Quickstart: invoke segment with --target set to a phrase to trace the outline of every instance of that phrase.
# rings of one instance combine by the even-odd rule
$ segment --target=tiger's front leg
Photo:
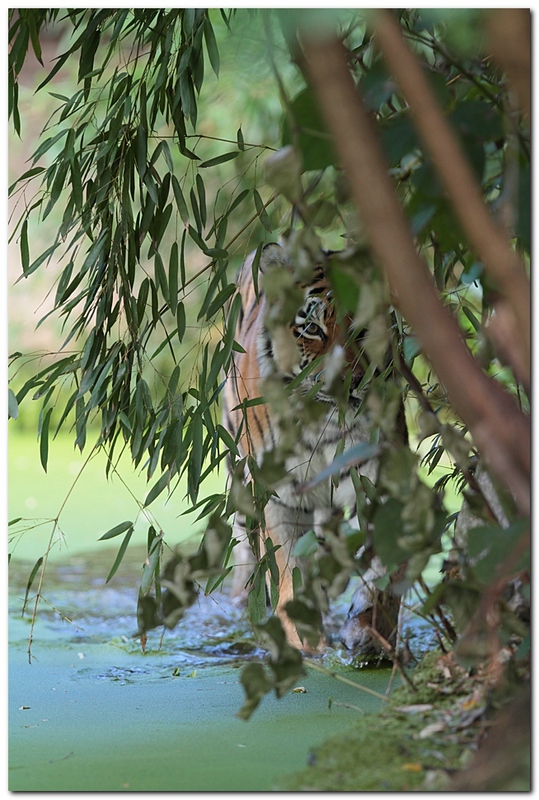
[[[241,604],[246,603],[247,599],[249,582],[257,562],[257,560],[250,543],[246,523],[245,515],[237,511],[234,518],[233,535],[237,542],[234,548],[234,556],[235,562],[232,585],[230,596]]]
[[[292,569],[299,564],[292,554],[295,543],[300,536],[313,527],[313,519],[312,514],[286,505],[278,498],[273,497],[269,501],[265,510],[265,527],[262,533],[263,540],[271,539],[272,544],[277,548],[274,553],[279,572],[279,598],[275,609],[285,632],[288,643],[294,647],[305,650],[310,649],[301,641],[294,624],[288,616],[285,610],[286,604],[294,598]],[[267,577],[268,592],[271,592],[271,577],[268,570]]]
[[[375,586],[375,581],[387,573],[379,558],[373,557],[370,567],[364,574],[352,598],[351,605],[346,619],[340,631],[339,636],[341,642],[347,650],[354,654],[367,654],[380,651],[380,643],[372,633],[373,628],[387,641],[393,643],[397,628],[401,597],[397,589],[400,580],[403,576],[404,567],[398,570],[390,576],[390,583],[383,592]]]

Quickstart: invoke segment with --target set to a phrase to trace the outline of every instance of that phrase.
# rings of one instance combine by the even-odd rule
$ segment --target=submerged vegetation
[[[17,245],[18,282],[46,297],[35,337],[18,320],[10,330],[9,424],[38,430],[39,458],[45,472],[56,435],[66,432],[87,461],[97,450],[105,453],[107,475],[115,475],[125,454],[148,481],[135,518],[113,519],[101,539],[122,541],[106,579],[113,580],[143,519],[148,545],[138,594],[139,635],[144,646],[149,630],[175,626],[200,592],[215,592],[234,570],[232,515],[240,510],[253,530],[264,519],[265,506],[283,472],[287,452],[276,449],[262,463],[240,457],[239,442],[222,424],[219,402],[233,353],[241,350],[234,333],[242,309],[234,275],[247,254],[282,237],[294,275],[268,277],[261,289],[272,297],[272,316],[277,327],[289,318],[295,287],[324,250],[342,251],[329,277],[337,314],[364,330],[368,363],[361,409],[373,420],[373,445],[380,463],[375,482],[356,469],[362,455],[338,447],[326,474],[335,486],[341,470],[350,468],[357,497],[357,522],[337,516],[325,525],[323,542],[308,530],[294,552],[307,563],[291,609],[306,641],[316,641],[328,599],[338,599],[351,577],[364,574],[374,552],[389,573],[402,568],[406,607],[431,623],[441,649],[408,678],[405,640],[379,641],[405,683],[371,727],[369,742],[361,732],[335,745],[345,760],[337,764],[329,749],[294,788],[448,788],[447,780],[464,766],[463,750],[487,736],[504,694],[527,697],[530,577],[529,281],[530,236],[529,15],[523,10],[405,10],[400,12],[224,10],[219,9],[10,9],[9,108],[14,134],[25,141],[27,118],[42,102],[43,131],[10,184],[11,242]],[[267,613],[267,594],[273,611],[279,602],[276,547],[267,539],[251,575],[248,611],[257,637],[271,651],[269,662],[248,663],[242,677],[247,719],[268,692],[289,692],[306,670],[302,654],[287,643],[278,617]],[[268,381],[263,399],[275,404],[287,444],[294,441],[298,423],[319,418],[321,381],[304,397],[294,379],[286,391]],[[163,529],[154,513],[156,500],[178,495],[205,528],[198,550],[178,549],[175,529]],[[48,547],[36,554],[24,601],[39,611],[49,555],[60,535],[59,517],[53,520]],[[371,753],[373,727],[390,764],[361,783],[360,753]],[[207,484],[228,459],[233,478],[223,491]],[[11,521],[11,542],[36,522],[19,514]],[[525,754],[527,719],[510,718],[509,723]],[[395,443],[404,403],[410,443]],[[24,85],[31,67],[39,73],[35,98]],[[387,381],[386,354],[391,351],[397,380]],[[330,386],[337,404],[347,387]]]

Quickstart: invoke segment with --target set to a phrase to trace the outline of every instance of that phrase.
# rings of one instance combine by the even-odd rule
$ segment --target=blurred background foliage
[[[276,241],[284,230],[304,231],[304,224],[286,199],[267,184],[264,167],[268,155],[291,143],[301,152],[307,228],[326,249],[340,250],[349,243],[364,247],[363,234],[311,92],[291,54],[297,12],[238,9],[29,9],[10,10],[9,102],[10,106],[10,425],[38,432],[40,464],[47,470],[50,440],[65,430],[81,453],[98,446],[107,452],[107,473],[124,451],[148,480],[147,494],[139,500],[144,509],[180,484],[190,506],[209,519],[209,538],[188,567],[195,578],[175,593],[191,601],[197,579],[209,578],[208,587],[218,585],[231,554],[230,499],[213,485],[207,497],[201,488],[237,447],[220,423],[219,395],[234,343],[234,326],[239,312],[234,275],[245,256],[265,242]],[[516,395],[525,411],[529,403],[508,366],[500,364],[483,331],[492,309],[493,287],[468,246],[413,127],[404,98],[384,66],[361,10],[299,12],[310,24],[337,26],[346,40],[352,71],[380,134],[390,170],[419,248],[430,266],[436,286],[458,320],[466,342],[487,373]],[[399,11],[404,37],[423,62],[441,108],[452,123],[493,214],[510,227],[515,247],[530,256],[530,134],[508,102],[504,76],[496,69],[484,48],[485,9]],[[441,503],[446,488],[445,525],[436,524],[437,545],[424,541],[423,567],[435,550],[449,550],[453,542],[439,538],[451,523],[475,457],[469,441],[405,321],[400,319],[406,408],[412,447],[422,457],[421,475]],[[151,627],[159,617],[161,533],[150,526],[141,604],[142,628]],[[375,272],[352,273],[344,267],[337,275],[337,302],[377,302]],[[122,535],[121,561],[133,527],[112,518],[106,540]],[[169,621],[181,614],[183,600],[168,610]],[[491,575],[503,556],[492,555]]]

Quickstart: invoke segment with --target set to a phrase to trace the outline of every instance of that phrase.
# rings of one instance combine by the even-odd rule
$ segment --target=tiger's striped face
[[[283,295],[270,293],[263,284],[260,294],[255,291],[253,279],[253,254],[244,261],[237,278],[242,304],[235,337],[242,349],[233,353],[232,362],[224,389],[224,407],[227,429],[235,433],[243,426],[243,452],[263,453],[273,425],[267,405],[253,405],[241,410],[240,405],[266,394],[265,380],[276,378],[288,384],[304,371],[299,388],[300,393],[312,393],[316,400],[335,406],[345,403],[355,413],[361,402],[361,394],[358,389],[368,365],[363,349],[364,331],[354,328],[351,314],[341,322],[337,317],[330,284],[321,265],[307,284],[295,284],[284,249],[275,243],[263,247],[258,268],[264,277],[275,269],[284,271],[285,299],[289,302],[284,313],[279,305]],[[280,285],[279,279],[272,284]]]
[[[321,267],[317,267],[313,281],[302,287],[305,292],[305,302],[298,310],[291,328],[300,356],[298,367],[295,371],[297,375],[316,359],[324,356],[324,361],[308,382],[312,383],[322,378],[326,383],[330,382],[328,373],[341,370],[343,380],[351,372],[351,383],[350,388],[352,397],[365,372],[366,359],[363,347],[364,330],[359,331],[354,327],[352,315],[347,314],[339,325],[333,300],[331,287]],[[322,393],[319,399],[330,399]]]

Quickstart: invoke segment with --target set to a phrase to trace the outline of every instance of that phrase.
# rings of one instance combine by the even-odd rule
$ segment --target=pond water
[[[381,701],[329,677],[310,671],[302,682],[306,693],[291,693],[279,700],[269,694],[246,723],[235,715],[244,702],[239,672],[248,659],[266,657],[250,636],[247,622],[224,593],[200,599],[173,632],[152,631],[144,654],[135,638],[136,579],[126,562],[114,578],[114,587],[103,585],[107,570],[94,553],[91,558],[79,556],[49,566],[31,648],[31,664],[28,655],[31,609],[21,618],[21,604],[32,563],[12,562],[10,566],[9,665],[9,790],[17,791],[270,791],[280,777],[305,768],[311,747],[355,724],[363,711],[378,710]],[[343,665],[346,676],[384,694],[389,681],[391,669],[352,670]]]
[[[290,693],[279,700],[269,694],[247,723],[236,716],[244,698],[239,674],[249,659],[265,659],[265,653],[256,646],[244,615],[223,592],[199,599],[173,632],[151,631],[145,654],[134,636],[137,593],[144,559],[147,522],[137,516],[137,499],[147,492],[144,476],[134,474],[131,464],[122,465],[122,478],[106,481],[100,453],[84,468],[84,480],[74,484],[82,463],[67,438],[57,437],[46,474],[41,469],[33,436],[10,436],[9,514],[22,522],[10,528],[9,607],[9,787],[10,791],[264,791],[277,786],[281,777],[303,770],[315,745],[361,722],[362,712],[378,711],[381,700],[310,669],[302,682],[306,693]],[[46,552],[54,520],[61,508],[58,541],[51,551],[34,630],[29,664],[28,643],[31,630],[32,602],[20,616],[27,582],[37,557]],[[104,583],[116,556],[117,548],[96,540],[109,528],[125,519],[137,520],[133,540],[111,583]],[[175,498],[174,503],[154,503],[159,528],[174,532],[173,542],[189,542],[198,529],[179,515],[183,505]],[[334,650],[330,668],[382,694],[390,681],[390,668],[354,670]],[[420,650],[428,647],[433,633],[416,628],[412,630],[413,641]],[[334,630],[338,628],[353,589],[336,610]]]

